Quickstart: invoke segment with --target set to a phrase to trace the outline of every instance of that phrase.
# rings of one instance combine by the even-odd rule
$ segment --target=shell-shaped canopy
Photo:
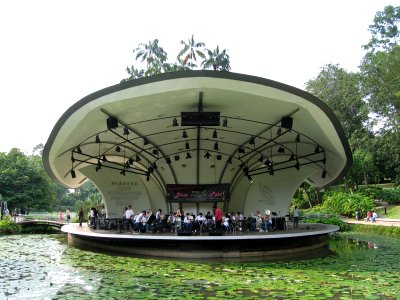
[[[339,122],[327,105],[309,93],[281,83],[257,77],[227,72],[201,71],[187,71],[162,74],[121,83],[93,93],[77,102],[64,113],[54,127],[45,146],[43,158],[47,172],[59,183],[68,187],[77,187],[87,179],[80,169],[92,166],[98,173],[105,169],[113,170],[113,176],[120,177],[130,173],[135,173],[142,177],[145,184],[151,181],[165,194],[167,184],[208,184],[229,183],[232,189],[245,181],[249,184],[260,175],[265,181],[283,172],[299,182],[306,180],[318,187],[330,184],[347,172],[352,162],[350,149]]]

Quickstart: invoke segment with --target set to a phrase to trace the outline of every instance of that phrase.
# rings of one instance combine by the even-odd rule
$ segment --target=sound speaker
[[[107,128],[109,129],[113,129],[118,127],[118,121],[117,119],[113,117],[109,117],[107,120]]]

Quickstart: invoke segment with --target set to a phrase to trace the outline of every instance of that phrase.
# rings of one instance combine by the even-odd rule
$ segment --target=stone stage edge
[[[228,232],[218,236],[213,236],[206,233],[202,235],[179,236],[172,233],[148,233],[134,234],[127,232],[118,233],[114,231],[94,230],[85,224],[81,228],[76,222],[62,227],[61,231],[68,235],[68,245],[89,250],[110,252],[133,256],[167,258],[192,259],[259,259],[284,256],[288,257],[313,252],[326,251],[328,246],[329,234],[338,231],[339,227],[335,225],[308,223],[299,224],[299,228],[267,232]]]

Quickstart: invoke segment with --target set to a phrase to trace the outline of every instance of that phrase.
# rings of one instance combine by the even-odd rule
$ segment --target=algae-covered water
[[[400,299],[400,259],[400,244],[396,238],[351,233],[332,236],[330,243],[330,248],[334,254],[327,257],[292,261],[254,262],[249,263],[227,262],[196,262],[149,259],[115,256],[76,249],[66,245],[65,236],[59,235],[20,235],[0,237],[0,299],[236,299]]]

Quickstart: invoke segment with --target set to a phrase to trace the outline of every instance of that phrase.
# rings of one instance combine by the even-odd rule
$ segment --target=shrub
[[[3,220],[0,221],[0,234],[16,234],[21,232],[21,226],[18,224],[14,223],[10,216],[5,216]]]
[[[360,215],[365,215],[368,210],[372,210],[374,207],[374,203],[371,197],[365,196],[361,194],[357,193],[340,191],[333,191],[325,194],[322,204],[313,208],[311,212],[321,212],[346,216],[354,217],[356,211],[360,212]]]
[[[335,225],[339,226],[340,230],[341,231],[345,231],[349,229],[349,225],[343,221],[340,217],[334,216],[313,216],[309,218],[306,218],[304,221],[307,223],[319,223],[326,224]]]

